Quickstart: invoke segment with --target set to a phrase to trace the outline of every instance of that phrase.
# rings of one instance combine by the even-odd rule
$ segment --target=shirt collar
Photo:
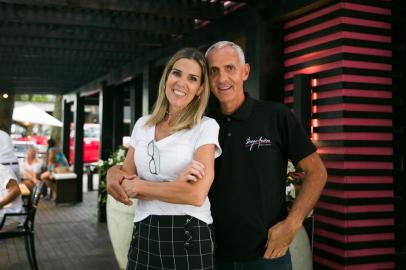
[[[221,113],[221,109],[219,108],[218,107],[217,113],[218,117],[222,119],[229,117],[240,120],[245,121],[250,117],[253,107],[254,103],[254,99],[250,97],[248,93],[244,91],[245,97],[245,98],[243,102],[239,108],[233,113],[230,115],[225,115]]]

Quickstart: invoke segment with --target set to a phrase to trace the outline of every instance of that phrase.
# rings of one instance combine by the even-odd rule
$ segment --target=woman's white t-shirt
[[[204,116],[201,121],[191,129],[179,131],[164,138],[158,141],[154,141],[159,154],[159,158],[160,168],[158,175],[150,173],[151,151],[148,154],[148,144],[155,139],[155,126],[149,127],[144,126],[150,116],[144,116],[137,121],[131,134],[130,144],[134,149],[134,159],[138,174],[140,178],[155,182],[174,181],[180,173],[192,160],[194,153],[201,145],[212,144],[216,145],[215,158],[221,155],[221,150],[218,141],[219,126],[215,120]],[[210,210],[210,203],[207,197],[202,206],[197,207],[192,205],[169,203],[157,200],[139,200],[135,212],[134,222],[140,221],[151,215],[189,215],[197,218],[209,224],[213,222]]]
[[[27,160],[25,158],[21,166],[21,172],[33,172],[37,174],[41,173],[42,166],[42,162],[40,160],[36,159],[36,161],[29,164]]]

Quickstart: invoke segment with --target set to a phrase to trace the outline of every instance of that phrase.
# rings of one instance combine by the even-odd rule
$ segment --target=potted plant
[[[107,180],[106,178],[108,169],[113,166],[122,164],[124,161],[126,153],[126,149],[124,147],[120,146],[118,150],[113,153],[107,160],[99,160],[96,166],[99,176],[98,202],[98,222],[106,222],[106,214],[107,192]]]
[[[126,150],[124,147],[120,147],[117,151],[112,154],[106,161],[100,160],[97,167],[99,172],[99,178],[100,176],[98,201],[99,209],[99,222],[107,222],[108,230],[114,253],[120,269],[124,269],[127,264],[127,255],[132,236],[134,213],[137,200],[135,199],[131,199],[133,203],[131,206],[127,206],[115,200],[114,198],[107,194],[107,181],[106,176],[109,168],[115,165],[121,165],[124,161],[126,154]]]

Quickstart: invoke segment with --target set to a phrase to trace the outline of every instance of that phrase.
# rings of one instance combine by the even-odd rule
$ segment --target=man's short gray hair
[[[232,42],[228,41],[219,41],[212,45],[208,48],[205,54],[206,59],[211,50],[216,49],[220,49],[228,46],[234,48],[237,53],[240,60],[241,65],[244,65],[245,63],[245,58],[244,53],[240,46]]]

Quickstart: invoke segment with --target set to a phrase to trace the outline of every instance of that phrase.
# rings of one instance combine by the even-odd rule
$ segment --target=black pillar
[[[105,160],[112,154],[113,150],[113,119],[112,115],[113,101],[114,101],[113,96],[113,92],[111,88],[106,85],[106,83],[103,83],[102,88],[99,94],[100,95],[99,102],[99,109],[100,135],[100,159]]]
[[[294,113],[298,120],[302,123],[304,128],[306,132],[310,135],[311,129],[310,131],[311,123],[311,108],[312,104],[311,93],[311,83],[310,76],[305,74],[299,74],[294,76],[293,80],[294,86],[293,95],[294,99],[294,103],[293,107]]]
[[[71,112],[71,105],[73,104],[66,102],[68,101],[64,100],[62,106],[63,106],[62,111],[63,111],[62,116],[63,127],[62,128],[62,150],[65,156],[69,159],[70,153],[70,144],[69,146],[70,140],[70,126],[72,121]]]
[[[76,198],[76,202],[82,202],[83,198],[82,188],[83,186],[83,140],[84,134],[83,130],[84,122],[84,98],[79,96],[81,95],[77,92],[76,97],[74,104],[74,125],[75,129],[74,144],[74,170],[77,175]]]
[[[122,141],[124,125],[123,123],[124,113],[124,97],[123,88],[120,88],[113,92],[113,112],[112,119],[113,123],[112,136],[113,144],[112,142],[113,150],[114,151],[118,150],[118,146],[122,145]]]
[[[129,86],[130,100],[131,119],[130,132],[132,132],[132,130],[138,118],[142,116],[142,93],[143,83],[142,76],[139,76],[132,81]]]
[[[144,67],[143,73],[142,96],[142,114],[145,115],[150,113],[158,95],[158,91],[160,76],[158,69],[154,67],[154,65],[150,62],[149,64]]]

